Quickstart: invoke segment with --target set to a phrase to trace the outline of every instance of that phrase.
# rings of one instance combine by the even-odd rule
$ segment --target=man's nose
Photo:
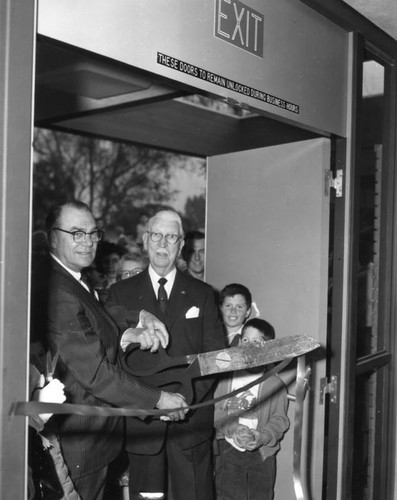
[[[169,244],[168,243],[166,239],[166,236],[164,235],[163,234],[159,242],[159,243],[161,247],[165,247]]]
[[[91,235],[88,233],[86,233],[83,241],[82,242],[83,245],[91,247],[95,245],[97,243],[94,243],[94,242]]]

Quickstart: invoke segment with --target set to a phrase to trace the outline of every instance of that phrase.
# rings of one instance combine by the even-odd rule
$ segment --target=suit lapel
[[[53,265],[53,269],[57,272],[63,275],[63,277],[67,279],[68,283],[73,287],[77,295],[81,298],[85,300],[89,300],[93,303],[95,303],[97,307],[100,307],[99,302],[92,293],[91,293],[80,283],[65,269],[61,266],[54,260]]]
[[[151,311],[155,309],[157,310],[157,300],[151,281],[148,270],[147,269],[135,277],[137,290],[139,290],[139,294],[137,298],[137,305],[136,309],[139,310],[145,309],[146,310]],[[135,303],[134,306],[135,309]]]
[[[101,315],[108,323],[112,325],[112,328],[116,328],[118,332],[118,328],[110,317],[105,311],[100,302],[96,299],[94,295],[87,290],[65,269],[60,265],[53,259],[51,259],[53,271],[55,272],[55,276],[61,274],[63,278],[67,280],[68,286],[72,287],[74,292],[78,298],[80,298],[83,302],[87,303],[92,307],[96,309],[97,313]]]
[[[166,315],[167,324],[169,328],[171,328],[176,319],[180,316],[180,312],[186,310],[186,302],[188,298],[189,290],[189,283],[184,274],[179,271],[177,271],[174,283],[169,300]]]

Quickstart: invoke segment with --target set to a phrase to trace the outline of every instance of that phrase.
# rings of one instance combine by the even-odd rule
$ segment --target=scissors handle
[[[186,370],[183,366],[190,363],[187,356],[170,357],[161,346],[156,353],[151,353],[140,349],[140,344],[131,344],[120,360],[125,371],[138,378],[144,382],[164,390],[171,392],[181,392],[189,405],[193,399],[192,378],[195,371]]]
[[[160,346],[157,352],[151,353],[140,349],[140,343],[131,343],[127,348],[125,353],[122,357],[122,362],[125,368],[126,366],[130,373],[136,376],[147,376],[159,373],[166,369],[191,364],[190,356],[170,357],[164,349]]]

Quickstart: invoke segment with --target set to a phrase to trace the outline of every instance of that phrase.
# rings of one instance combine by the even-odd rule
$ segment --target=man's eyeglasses
[[[159,232],[151,231],[146,232],[149,234],[150,239],[154,242],[158,242],[164,238],[169,244],[175,244],[179,241],[178,240],[182,238],[182,235],[180,235],[172,233],[165,234],[165,235]]]
[[[66,233],[71,234],[75,243],[80,243],[85,241],[87,236],[89,236],[92,242],[95,243],[99,242],[103,237],[104,235],[104,231],[100,230],[95,230],[91,232],[88,233],[84,231],[80,230],[72,231],[68,231],[54,226],[53,230],[57,230]]]

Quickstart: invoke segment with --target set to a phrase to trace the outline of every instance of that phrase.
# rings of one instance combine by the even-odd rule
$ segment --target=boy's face
[[[237,294],[233,296],[226,296],[221,306],[221,312],[225,326],[228,328],[233,328],[237,330],[242,326],[244,322],[249,316],[251,312],[251,308],[248,307],[245,299],[243,295]]]
[[[241,342],[243,345],[249,343],[260,345],[263,345],[266,341],[265,335],[260,331],[252,326],[249,326],[243,330]]]

